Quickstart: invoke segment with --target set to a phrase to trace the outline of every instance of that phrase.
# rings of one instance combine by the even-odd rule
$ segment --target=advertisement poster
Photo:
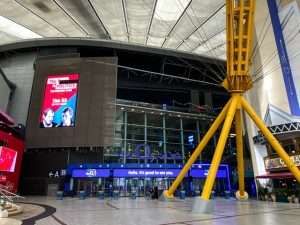
[[[17,151],[14,151],[14,150],[7,147],[1,146],[0,149],[0,171],[10,172],[14,172],[17,158]]]
[[[42,108],[40,120],[40,128],[65,127],[73,127],[75,123],[76,108],[77,92],[78,88],[79,74],[70,74],[66,75],[62,75],[48,76],[47,78],[45,91]]]

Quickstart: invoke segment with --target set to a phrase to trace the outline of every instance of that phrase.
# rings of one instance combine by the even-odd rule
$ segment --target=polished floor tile
[[[25,210],[23,217],[28,218],[30,213],[35,216],[43,211],[40,206],[35,205],[34,203],[46,205],[56,209],[56,212],[44,218],[39,218],[34,222],[39,225],[201,225],[199,224],[207,225],[211,224],[216,225],[261,225],[281,225],[298,224],[300,219],[300,204],[279,203],[265,202],[252,200],[243,202],[240,202],[233,199],[228,200],[222,199],[218,199],[212,200],[214,204],[214,212],[211,214],[205,214],[193,213],[191,210],[193,199],[188,197],[186,200],[177,200],[170,202],[162,202],[155,200],[147,200],[143,198],[134,199],[122,198],[118,200],[100,200],[96,198],[88,198],[84,200],[80,200],[77,198],[65,198],[62,200],[58,200],[48,197],[27,197],[26,201],[33,204],[24,204]],[[22,216],[16,218],[22,220]]]

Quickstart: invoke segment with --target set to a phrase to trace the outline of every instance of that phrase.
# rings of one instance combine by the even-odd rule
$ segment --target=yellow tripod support
[[[252,81],[249,73],[250,55],[252,47],[253,24],[253,20],[255,4],[255,0],[226,0],[227,47],[227,76],[222,85],[231,93],[231,98],[218,116],[189,159],[169,189],[164,192],[162,197],[165,199],[170,199],[192,165],[223,122],[222,130],[218,141],[207,177],[200,198],[201,202],[195,203],[196,207],[201,208],[199,212],[205,212],[209,211],[205,205],[209,200],[224,149],[233,121],[235,121],[236,140],[237,148],[237,159],[239,190],[236,194],[237,199],[247,199],[248,195],[245,190],[244,179],[243,139],[242,134],[242,111],[245,111],[260,130],[272,147],[277,153],[300,184],[300,171],[276,139],[244,98],[243,93],[252,87]]]

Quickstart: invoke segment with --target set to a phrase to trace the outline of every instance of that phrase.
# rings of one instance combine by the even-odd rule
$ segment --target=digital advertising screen
[[[68,74],[66,75],[52,75],[47,77],[46,85],[42,107],[40,121],[40,128],[65,127],[73,127],[75,123],[76,108],[77,94],[78,88],[79,74]]]
[[[14,172],[17,158],[17,151],[14,150],[7,147],[1,146],[0,149],[0,171],[10,172]]]

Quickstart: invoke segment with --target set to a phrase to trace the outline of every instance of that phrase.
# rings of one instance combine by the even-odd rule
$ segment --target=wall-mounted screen
[[[73,127],[75,123],[76,108],[77,92],[78,88],[79,74],[69,74],[65,75],[52,75],[47,77],[45,90],[40,120],[40,128],[63,127]]]
[[[14,172],[16,163],[17,155],[17,151],[14,150],[7,147],[1,146],[0,149],[0,171],[10,172]]]

